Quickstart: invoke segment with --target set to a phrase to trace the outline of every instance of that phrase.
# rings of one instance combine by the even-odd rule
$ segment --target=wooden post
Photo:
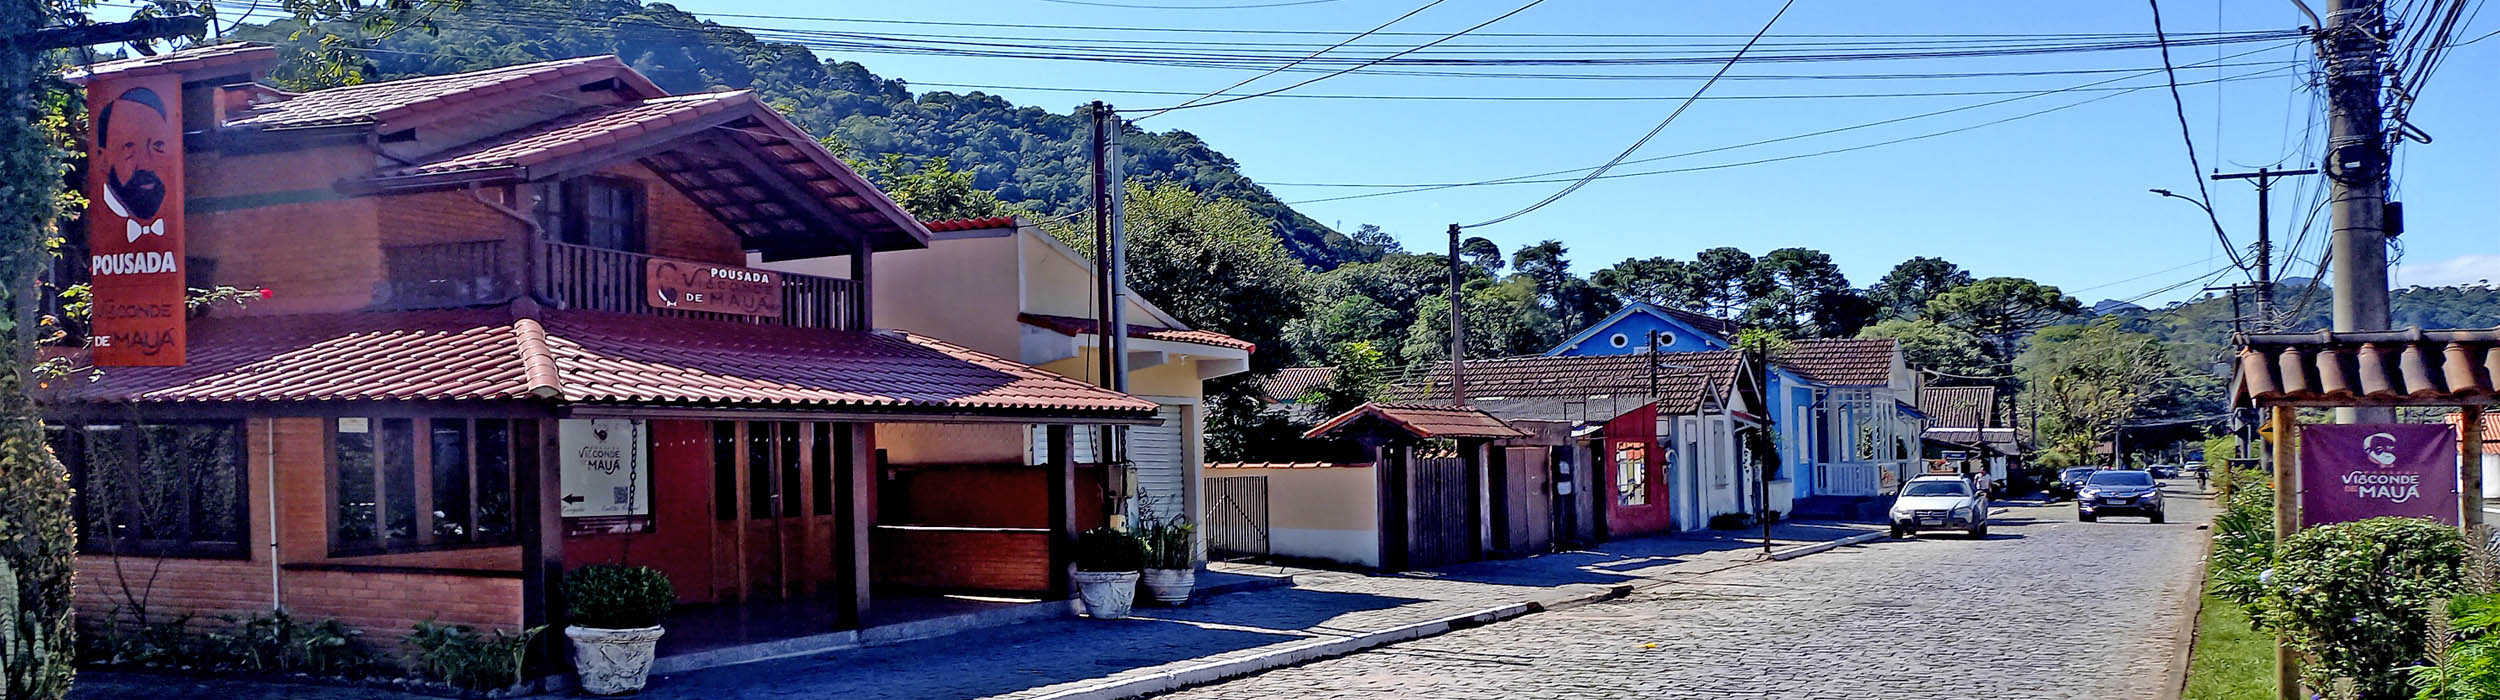
[[[2278,558],[2282,544],[2298,530],[2298,506],[2301,481],[2300,468],[2294,448],[2294,408],[2287,406],[2271,407],[2270,421],[2273,433],[2272,452],[2275,469],[2275,541]],[[2280,700],[2301,700],[2306,697],[2300,687],[2298,658],[2291,648],[2288,637],[2278,635],[2275,655],[2277,695]]]
[[[2479,407],[2469,406],[2461,409],[2458,446],[2460,475],[2460,503],[2463,529],[2470,541],[2477,542],[2484,536],[2482,527],[2485,519],[2482,491],[2482,457],[2484,436],[2481,431],[2483,410]]]
[[[1063,600],[1071,597],[1070,582],[1077,531],[1072,431],[1069,425],[1048,425],[1045,430],[1046,452],[1049,472],[1046,486],[1048,518],[1050,530],[1048,599]]]
[[[845,629],[860,629],[871,606],[871,536],[874,526],[871,505],[879,482],[873,455],[873,423],[855,422],[837,424],[835,440],[835,546],[837,625]]]
[[[563,623],[562,581],[563,569],[560,470],[561,456],[555,419],[513,420],[515,466],[515,516],[522,552],[522,628],[546,626],[548,630],[536,637],[535,662],[529,675],[536,677],[553,675],[565,671],[563,636],[555,632]]]

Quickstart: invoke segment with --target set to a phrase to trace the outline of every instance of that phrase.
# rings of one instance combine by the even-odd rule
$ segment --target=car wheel
[[[2161,524],[2165,522],[2164,511],[2156,510],[2150,514],[2149,518],[2151,523],[2156,524]]]
[[[2078,520],[2081,522],[2095,522],[2096,518],[2094,514],[2087,512],[2078,512]]]
[[[1987,524],[1983,521],[1978,526],[1973,534],[1974,537],[1983,539],[1988,536],[1988,529]]]
[[[1890,537],[1896,539],[1904,538],[1908,536],[1907,530],[1903,527],[1896,524],[1891,527],[1890,532]]]

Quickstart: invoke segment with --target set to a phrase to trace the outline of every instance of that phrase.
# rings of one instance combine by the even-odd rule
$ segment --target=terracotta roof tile
[[[1341,468],[1368,468],[1374,466],[1369,462],[1349,463],[1327,462],[1210,462],[1203,466],[1208,469],[1318,469]]]
[[[279,51],[271,45],[251,42],[232,42],[198,47],[152,56],[143,56],[72,67],[63,72],[63,80],[82,85],[100,77],[129,77],[166,72],[197,72],[221,67],[257,63],[276,63]]]
[[[2238,378],[2231,397],[2234,406],[2250,401],[2317,404],[2393,403],[2402,401],[2487,403],[2500,394],[2494,378],[2500,374],[2500,329],[2372,331],[2241,335]]]
[[[1890,383],[1898,341],[1891,339],[1806,339],[1792,342],[1791,347],[1776,354],[1774,361],[1814,382],[1846,386],[1878,386]]]
[[[2500,413],[2486,412],[2482,417],[2480,428],[2480,436],[2484,442],[2483,449],[2484,454],[2500,455]],[[2451,412],[2444,419],[2453,426],[2463,427],[2463,412]]]
[[[1130,324],[1129,337],[1187,343],[1252,351],[1256,349],[1255,344],[1212,331],[1164,328]],[[1026,313],[1019,315],[1019,322],[1071,336],[1094,333],[1099,326],[1093,319]]]
[[[1609,405],[1629,409],[1650,403],[1652,354],[1592,356],[1528,356],[1467,361],[1465,368],[1466,393],[1476,407],[1508,418],[1557,418],[1556,402],[1586,403],[1593,397],[1610,397]],[[1741,370],[1742,354],[1735,350],[1656,354],[1655,404],[1668,413],[1692,413],[1731,390]],[[1431,365],[1418,377],[1394,382],[1383,396],[1408,401],[1446,398],[1449,394],[1448,364]]]
[[[1985,428],[1994,426],[1996,413],[1996,388],[1991,386],[1970,387],[1922,387],[1919,393],[1919,409],[1931,419],[1931,426],[1935,428]]]
[[[577,403],[646,403],[717,406],[792,405],[873,409],[1131,416],[1152,415],[1156,404],[935,339],[907,334],[845,332],[571,311],[543,320],[513,317],[501,309],[444,312],[212,319],[193,323],[191,363],[181,367],[114,367],[95,382],[56,382],[44,398],[56,402],[194,402],[344,400],[479,400],[556,399]]]
[[[1280,369],[1261,380],[1261,395],[1273,404],[1294,400],[1311,389],[1327,383],[1333,376],[1335,367],[1294,367]]]
[[[255,128],[291,128],[378,122],[524,88],[559,78],[612,71],[647,97],[666,94],[613,56],[601,55],[524,64],[470,72],[362,84],[291,95],[282,100],[254,106],[249,113],[228,122],[228,126]]]
[[[1010,216],[991,217],[930,221],[922,222],[929,231],[936,232],[1004,228],[1012,228],[1018,225],[1017,218]]]
[[[751,91],[730,91],[655,98],[638,102],[585,109],[561,118],[494,137],[431,158],[426,161],[377,173],[376,177],[397,177],[536,165],[556,157],[612,144],[642,132],[646,128],[719,113],[754,101]]]
[[[1390,403],[1372,402],[1325,421],[1306,432],[1304,437],[1317,438],[1365,418],[1379,420],[1422,438],[1507,438],[1526,437],[1527,433],[1514,429],[1497,417],[1475,408],[1419,403]]]

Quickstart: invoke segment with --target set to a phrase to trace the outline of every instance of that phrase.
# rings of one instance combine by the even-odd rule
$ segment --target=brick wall
[[[647,168],[637,164],[603,172],[602,175],[633,179],[643,184],[646,200],[647,247],[650,254],[727,265],[743,265],[745,261],[743,246],[738,236],[705,209]]]
[[[215,283],[246,288],[269,288],[274,296],[240,309],[225,307],[213,312],[223,316],[346,311],[368,306],[380,266],[373,198],[342,198],[332,187],[338,179],[371,170],[372,156],[357,145],[277,153],[225,156],[208,153],[192,154],[187,162],[187,255],[215,260]]]
[[[293,614],[306,620],[335,619],[365,631],[365,640],[377,650],[393,651],[415,622],[433,617],[440,622],[466,624],[482,629],[516,630],[521,625],[521,579],[453,575],[335,571],[286,571],[282,580],[286,605]]]
[[[1042,592],[1048,590],[1048,533],[1041,531],[914,528],[906,526],[879,526],[872,532],[872,582],[876,584],[943,589],[1012,592]]]
[[[484,240],[517,240],[526,229],[521,222],[474,198],[465,191],[441,191],[378,197],[377,213],[380,245],[391,246]],[[497,196],[492,190],[484,195],[493,198]]]
[[[266,560],[223,560],[83,555],[78,558],[73,603],[80,626],[92,629],[118,612],[124,621],[135,621],[138,605],[144,605],[152,619],[161,622],[187,614],[213,625],[218,616],[246,616],[270,611],[270,570]]]

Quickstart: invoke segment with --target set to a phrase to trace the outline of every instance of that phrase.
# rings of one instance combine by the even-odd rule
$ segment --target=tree
[[[1126,236],[1129,266],[1126,282],[1141,296],[1191,327],[1220,332],[1269,348],[1288,349],[1284,333],[1286,321],[1306,313],[1311,281],[1307,269],[1290,255],[1269,231],[1269,223],[1235,200],[1202,196],[1176,183],[1160,183],[1150,187],[1132,181],[1126,191]],[[1049,232],[1078,251],[1090,250],[1093,225],[1090,215],[1064,225],[1048,227]],[[1252,355],[1253,368],[1262,371],[1280,366],[1290,352],[1261,352]]]
[[[0,43],[0,119],[0,348],[10,363],[0,374],[0,697],[49,700],[66,695],[72,678],[73,630],[71,619],[74,525],[66,470],[47,448],[35,406],[25,391],[39,330],[37,276],[50,262],[50,242],[57,237],[56,222],[63,208],[64,159],[71,143],[66,136],[71,115],[83,115],[83,104],[67,91],[47,89],[52,66],[34,51]],[[51,3],[32,0],[0,0],[0,36],[21,37],[50,24],[57,16]]]
[[[1487,276],[1499,275],[1504,266],[1504,260],[1498,245],[1487,239],[1480,237],[1468,237],[1461,242],[1459,253],[1463,262],[1480,270]]]
[[[1696,275],[1691,267],[1680,261],[1664,257],[1652,257],[1647,259],[1629,258],[1613,266],[1597,272],[1590,277],[1591,282],[1623,303],[1640,302],[1662,307],[1697,311],[1702,310]]]
[[[1931,383],[1943,386],[1968,385],[1994,385],[2009,388],[2015,386],[2007,369],[1992,359],[1986,342],[1962,330],[1925,319],[1911,320],[1892,319],[1879,322],[1861,331],[1859,338],[1889,338],[1897,341],[1909,366],[1939,372]]]
[[[1951,290],[1932,298],[1926,306],[1926,316],[1991,342],[1994,355],[2001,360],[2012,359],[2017,353],[2024,337],[2036,330],[2081,312],[2080,301],[2061,293],[2057,288],[2021,278],[1993,277]]]
[[[1377,261],[1391,255],[1406,253],[1401,243],[1377,225],[1366,223],[1360,225],[1356,231],[1348,236],[1353,244],[1361,249],[1360,261],[1367,262]]]
[[[2088,324],[2063,326],[2042,330],[2016,362],[2021,378],[2031,389],[2032,402],[2042,413],[2041,444],[2071,460],[2089,457],[2094,446],[2112,437],[2123,423],[2142,417],[2160,417],[2169,412],[2150,409],[2190,403],[2182,394],[2199,390],[2193,376],[2182,372],[2156,336],[2122,330],[2115,322],[2101,321]]]
[[[1024,214],[1022,209],[1003,202],[993,193],[976,187],[973,173],[951,169],[949,158],[939,157],[927,160],[916,167],[901,154],[887,153],[876,161],[852,165],[912,216],[925,221],[978,218]]]
[[[1306,391],[1297,401],[1319,416],[1332,417],[1357,408],[1377,397],[1388,381],[1386,356],[1373,344],[1359,341],[1336,345],[1327,356],[1333,369],[1327,381]]]
[[[1736,320],[1749,305],[1760,289],[1760,280],[1754,273],[1755,259],[1740,249],[1732,247],[1720,247],[1701,251],[1691,266],[1698,310],[1722,319]]]
[[[1537,303],[1533,285],[1521,277],[1499,282],[1485,281],[1471,282],[1464,290],[1467,358],[1490,358],[1544,351],[1549,345],[1551,319]],[[1405,363],[1446,362],[1449,350],[1449,303],[1446,296],[1425,297],[1417,306],[1417,317],[1409,329],[1401,349]]]
[[[1749,321],[1792,337],[1848,337],[1855,334],[1865,323],[1872,310],[1826,253],[1803,248],[1785,248],[1772,251],[1755,262],[1753,286],[1757,291],[1748,312]]]
[[[1349,344],[1362,344],[1375,353],[1391,352],[1396,349],[1411,321],[1401,319],[1401,315],[1367,295],[1341,295],[1308,317],[1296,319],[1288,324],[1288,332],[1301,356],[1307,358],[1326,358]]]
[[[1893,319],[1918,317],[1934,297],[1971,283],[1974,277],[1956,265],[1940,258],[1914,257],[1897,265],[1868,290],[1868,297],[1880,310],[1881,318]]]

